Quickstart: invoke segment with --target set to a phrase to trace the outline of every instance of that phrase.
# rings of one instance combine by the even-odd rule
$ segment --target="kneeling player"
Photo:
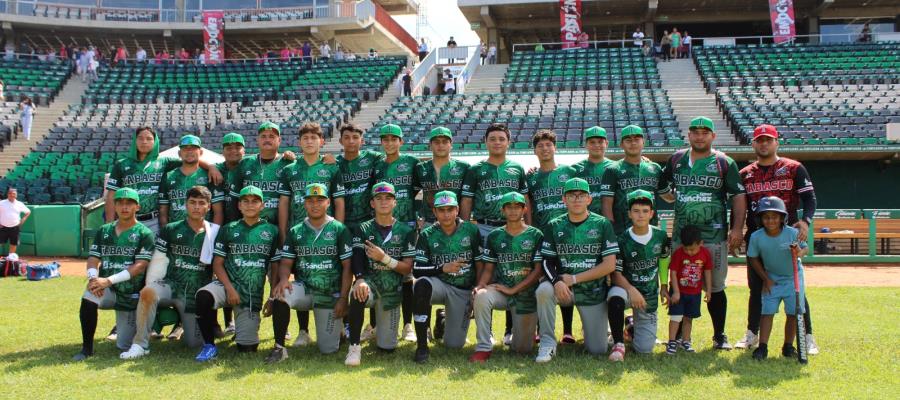
[[[267,363],[280,362],[288,357],[285,345],[285,338],[290,320],[290,310],[313,311],[316,324],[316,340],[321,354],[335,353],[339,347],[343,318],[347,311],[347,301],[352,278],[350,263],[352,252],[350,233],[343,224],[327,214],[330,203],[327,188],[322,184],[314,183],[306,186],[303,205],[308,216],[288,231],[280,256],[281,260],[272,290],[273,306],[273,324],[276,346],[266,360]],[[294,274],[294,282],[288,279]]]
[[[610,290],[607,299],[611,333],[615,344],[609,356],[610,361],[623,361],[625,353],[624,338],[625,308],[633,308],[633,323],[632,348],[639,353],[651,353],[657,337],[657,313],[660,280],[667,286],[670,243],[665,230],[649,224],[655,215],[653,194],[644,190],[636,190],[627,195],[628,216],[632,225],[618,236],[619,253],[615,270],[612,275],[613,286]]]
[[[217,357],[218,351],[214,343],[216,320],[216,310],[229,305],[233,307],[235,314],[235,341],[240,352],[254,352],[258,349],[259,339],[260,311],[263,307],[263,295],[270,264],[277,261],[276,253],[278,246],[278,227],[261,219],[260,215],[264,208],[263,191],[255,186],[246,186],[239,193],[238,207],[243,218],[227,224],[220,229],[216,237],[212,267],[216,280],[200,289],[196,294],[196,314],[204,344],[195,360],[202,362],[208,361]]]
[[[541,274],[541,263],[540,246],[543,240],[543,235],[539,229],[525,224],[523,218],[526,211],[525,197],[516,191],[504,194],[500,201],[501,210],[506,220],[506,225],[492,231],[487,239],[483,257],[484,267],[475,291],[474,308],[477,332],[476,352],[469,359],[473,362],[484,362],[490,357],[492,349],[491,336],[492,313],[494,309],[509,309],[513,316],[511,348],[518,353],[529,353],[534,346],[533,336],[536,329],[536,303],[534,291]],[[492,278],[496,278],[494,283],[489,285]]]
[[[472,304],[472,289],[480,273],[481,245],[482,241],[476,225],[458,218],[459,208],[456,194],[450,191],[443,191],[435,194],[434,207],[437,223],[427,227],[422,231],[418,241],[415,262],[413,271],[416,278],[414,285],[414,317],[417,340],[417,348],[414,359],[421,364],[429,359],[429,351],[426,332],[429,325],[432,304],[442,304],[446,306],[445,326],[443,338],[445,347],[454,348],[464,347],[469,324],[469,314]]]
[[[73,357],[73,361],[81,361],[93,355],[93,337],[96,330],[98,309],[116,309],[117,347],[122,350],[128,349],[135,334],[135,310],[137,306],[139,293],[144,284],[144,273],[152,255],[154,236],[150,229],[137,222],[136,214],[140,208],[138,192],[130,188],[121,188],[116,191],[113,197],[117,221],[104,225],[96,232],[87,263],[88,284],[81,301],[80,316],[83,343],[81,351]]]
[[[416,231],[407,224],[396,220],[393,216],[393,211],[396,206],[395,188],[390,183],[382,182],[373,186],[371,205],[375,212],[375,218],[362,223],[355,231],[353,237],[353,252],[352,267],[356,280],[351,290],[349,320],[349,350],[344,364],[351,366],[359,366],[361,355],[360,336],[365,308],[371,308],[376,320],[375,337],[379,349],[391,351],[397,347],[403,279],[411,270],[415,253]]]

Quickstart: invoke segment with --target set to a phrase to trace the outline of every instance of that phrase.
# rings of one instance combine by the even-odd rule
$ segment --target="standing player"
[[[540,345],[536,362],[543,363],[551,361],[556,349],[555,325],[557,304],[574,305],[578,308],[584,331],[586,349],[592,354],[598,355],[607,352],[607,287],[605,277],[614,271],[618,246],[611,224],[603,217],[587,210],[591,201],[589,184],[581,178],[572,178],[565,183],[563,199],[568,213],[551,221],[544,237],[541,253],[545,260],[544,265],[545,281],[539,285],[536,295],[540,335]]]
[[[481,251],[482,240],[477,226],[458,217],[459,209],[456,195],[448,190],[435,194],[434,209],[438,222],[422,230],[418,241],[414,269],[416,279],[414,288],[415,308],[414,315],[417,343],[417,347],[414,360],[419,363],[425,363],[429,357],[428,339],[426,334],[429,324],[432,304],[444,304],[446,308],[446,323],[443,337],[444,345],[449,348],[459,348],[464,347],[469,324],[469,313],[472,309],[472,290],[481,271]]]
[[[625,154],[623,159],[613,162],[608,166],[604,174],[601,195],[603,215],[612,222],[618,236],[633,224],[629,218],[630,208],[628,204],[628,194],[637,190],[643,190],[652,193],[657,190],[659,178],[662,172],[660,165],[643,157],[642,153],[645,143],[643,130],[634,124],[624,127],[621,133],[621,146]],[[649,224],[656,226],[658,221],[655,211]]]
[[[397,346],[397,330],[400,317],[400,307],[402,300],[402,284],[404,277],[411,272],[416,249],[416,230],[398,221],[393,215],[393,210],[396,205],[395,191],[392,184],[381,182],[373,186],[371,205],[375,212],[375,218],[365,222],[353,231],[353,250],[352,269],[356,279],[351,290],[349,318],[349,350],[344,364],[350,366],[359,366],[361,359],[360,335],[365,307],[369,308],[377,321],[375,336],[378,348],[387,351],[393,351]]]
[[[384,158],[380,153],[368,150],[360,150],[363,143],[363,130],[354,124],[346,124],[340,128],[340,142],[343,148],[343,153],[337,157],[337,161],[345,188],[344,203],[345,225],[351,230],[373,217],[373,213],[370,204],[370,192],[374,182],[374,169],[377,162]]]
[[[206,171],[199,168],[199,161],[202,154],[201,141],[199,137],[192,135],[186,135],[181,138],[179,153],[182,163],[180,168],[167,172],[159,186],[159,224],[162,228],[171,222],[187,219],[187,191],[196,186],[205,186],[212,194],[211,204],[212,216],[212,222],[218,225],[222,224],[224,219],[222,203],[224,199],[223,190],[210,182]]]
[[[131,188],[117,189],[113,197],[117,219],[115,223],[107,223],[97,230],[87,263],[88,284],[82,298],[79,313],[82,335],[82,350],[73,357],[73,361],[81,361],[93,355],[93,337],[96,330],[99,309],[116,309],[117,347],[122,350],[128,350],[136,332],[135,315],[139,293],[144,285],[144,273],[151,257],[153,249],[153,232],[136,220],[136,215],[140,208],[140,198],[137,191]]]
[[[280,199],[281,171],[291,163],[279,150],[281,141],[279,125],[266,121],[259,125],[257,141],[259,148],[259,154],[242,159],[240,163],[240,178],[237,187],[242,188],[249,186],[254,186],[261,190],[265,199],[264,208],[259,216],[267,222],[276,226],[278,225]]]
[[[275,300],[272,306],[275,347],[266,359],[266,363],[276,363],[288,358],[284,342],[290,319],[290,310],[313,311],[316,323],[317,344],[321,354],[329,354],[338,351],[341,331],[343,326],[342,319],[347,311],[349,290],[352,282],[350,263],[352,252],[350,233],[342,223],[326,213],[330,204],[327,186],[319,183],[312,183],[306,186],[303,204],[307,216],[289,230],[281,251],[281,262],[273,281],[272,296]],[[292,273],[295,281],[289,281]]]
[[[423,195],[420,215],[427,225],[436,221],[431,205],[437,192],[444,191],[452,191],[459,197],[462,191],[463,181],[470,166],[467,162],[451,158],[452,142],[452,133],[447,127],[438,127],[431,130],[429,136],[429,146],[432,152],[432,159],[420,162],[416,167],[415,178],[419,186],[414,189],[417,191],[421,190]]]
[[[747,221],[747,232],[744,239],[749,244],[750,235],[761,227],[753,216],[761,199],[770,196],[778,197],[784,202],[787,212],[787,223],[797,229],[801,241],[806,241],[809,227],[816,209],[816,198],[812,182],[805,167],[797,161],[778,156],[778,133],[774,126],[768,125],[761,125],[755,129],[752,144],[757,160],[740,171],[743,183],[746,189],[749,202]],[[748,284],[750,291],[747,331],[745,337],[735,344],[736,348],[751,348],[757,344],[760,323],[761,297],[763,277],[755,273],[752,268],[748,268]],[[809,354],[818,354],[819,350],[812,334],[812,326],[809,310],[808,299],[804,298],[805,322]],[[803,208],[803,217],[798,219],[797,214],[801,201]]]
[[[217,309],[230,305],[235,309],[235,341],[239,352],[256,352],[259,342],[260,311],[264,307],[263,298],[264,288],[269,271],[277,266],[278,228],[260,217],[265,206],[263,191],[255,186],[246,186],[240,191],[238,205],[243,217],[222,227],[219,231],[215,243],[212,267],[216,280],[197,291],[195,301],[197,318],[204,344],[196,358],[200,362],[210,361],[218,355],[214,333]]]
[[[605,157],[605,153],[608,147],[607,133],[603,127],[595,126],[584,131],[584,144],[588,154],[588,158],[573,165],[578,172],[578,176],[588,182],[591,190],[590,194],[593,200],[588,210],[602,216],[602,209],[601,196],[603,180],[606,169],[610,166],[613,161]]]
[[[223,149],[222,154],[225,160],[215,166],[223,175],[223,190],[224,194],[223,205],[224,224],[238,220],[241,218],[240,212],[237,207],[237,194],[242,188],[238,187],[240,178],[240,164],[245,154],[245,141],[242,135],[232,132],[225,135],[222,140]]]
[[[724,332],[727,310],[727,299],[725,291],[725,282],[728,270],[727,261],[729,250],[735,251],[740,247],[746,210],[746,196],[736,164],[730,157],[711,148],[716,136],[714,123],[704,116],[691,120],[688,137],[691,148],[676,152],[665,165],[659,181],[660,193],[664,200],[674,203],[675,218],[672,237],[677,239],[682,226],[695,225],[700,229],[704,243],[713,256],[712,293],[707,305],[714,328],[714,348],[724,350],[732,349]],[[730,196],[734,217],[729,231],[726,219],[726,201]]]
[[[374,172],[374,178],[376,182],[386,182],[391,184],[395,187],[397,205],[394,210],[394,216],[402,223],[407,223],[411,228],[416,228],[416,214],[414,205],[415,189],[417,185],[415,181],[415,170],[419,160],[412,155],[400,155],[400,148],[403,143],[403,134],[399,125],[387,124],[380,129],[380,136],[385,158],[376,164]]]
[[[475,290],[474,305],[477,333],[476,352],[468,359],[473,362],[484,362],[490,357],[492,352],[491,331],[492,313],[494,309],[508,310],[513,317],[510,345],[513,350],[520,353],[530,352],[534,346],[533,335],[536,329],[536,303],[534,291],[541,274],[541,263],[540,246],[543,240],[543,235],[540,230],[524,223],[524,215],[527,211],[524,196],[516,192],[508,192],[500,201],[502,211],[507,221],[504,227],[496,229],[488,236],[483,254],[484,267]]]

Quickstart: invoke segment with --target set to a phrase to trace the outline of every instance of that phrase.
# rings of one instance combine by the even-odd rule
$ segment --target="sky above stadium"
[[[428,28],[419,33],[426,38],[431,47],[438,45],[444,46],[451,35],[460,46],[477,45],[480,41],[475,32],[470,29],[470,25],[459,9],[455,0],[419,0],[420,4],[427,1],[426,8],[427,12]],[[416,36],[416,14],[406,16],[393,16],[412,36]]]

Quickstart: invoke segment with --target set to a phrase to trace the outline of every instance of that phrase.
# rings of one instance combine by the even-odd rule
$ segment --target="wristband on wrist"
[[[89,268],[87,271],[87,278],[89,279],[93,279],[98,277],[99,275],[97,268]]]
[[[572,275],[573,281],[573,285],[576,284],[577,284],[577,277],[576,275]]]
[[[127,269],[113,275],[108,278],[111,283],[112,284],[116,284],[124,282],[130,279],[131,279],[131,275]]]

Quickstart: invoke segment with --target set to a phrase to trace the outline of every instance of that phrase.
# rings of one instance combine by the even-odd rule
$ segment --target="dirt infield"
[[[854,286],[900,287],[900,266],[895,264],[873,265],[858,265],[834,266],[814,265],[806,266],[805,274],[807,285],[817,287]],[[85,276],[85,260],[76,258],[59,258],[37,257],[26,259],[32,264],[56,261],[61,264],[61,273],[65,276]],[[741,265],[730,267],[728,285],[746,285],[746,267]]]

